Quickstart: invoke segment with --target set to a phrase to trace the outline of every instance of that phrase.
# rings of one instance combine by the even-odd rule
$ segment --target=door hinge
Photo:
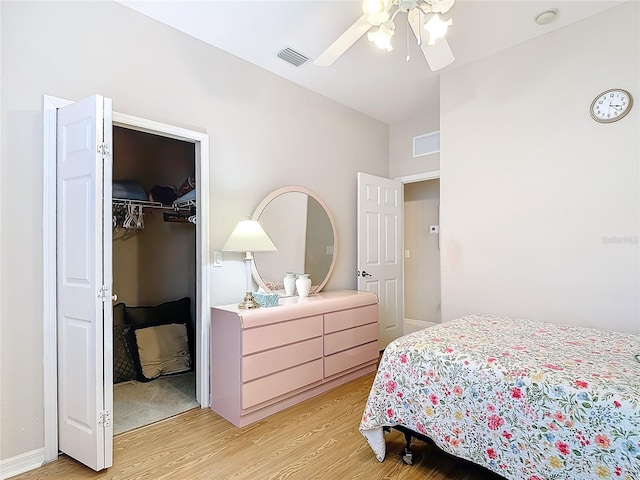
[[[98,291],[98,298],[101,298],[104,303],[111,301],[110,288],[104,285],[102,285],[100,289]]]
[[[112,422],[112,414],[111,410],[104,410],[100,412],[98,420],[98,426],[104,427],[108,427],[111,426]]]
[[[104,143],[99,144],[98,147],[98,153],[100,154],[105,158],[110,156],[110,147],[108,143]]]

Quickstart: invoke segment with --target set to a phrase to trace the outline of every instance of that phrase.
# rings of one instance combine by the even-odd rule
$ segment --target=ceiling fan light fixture
[[[445,37],[448,27],[452,25],[452,20],[443,21],[437,13],[435,13],[428,22],[426,22],[424,26],[425,30],[429,33],[429,39],[427,45],[434,45],[439,40]]]
[[[426,61],[432,71],[437,71],[451,64],[455,59],[445,36],[449,27],[454,22],[450,20],[442,21],[438,14],[448,13],[457,0],[361,0],[363,14],[323,52],[313,63],[318,66],[330,66],[366,33],[368,40],[380,48],[389,51],[393,50],[391,43],[395,28],[394,21],[399,13],[406,15],[407,31],[407,43],[409,39],[410,32],[414,35]],[[423,21],[428,18],[430,21],[425,25]]]
[[[390,16],[389,11],[393,0],[363,0],[362,5],[362,9],[365,16],[370,24],[377,26],[389,20]]]
[[[395,26],[392,21],[388,20],[380,25],[377,30],[369,32],[367,35],[368,40],[373,43],[379,48],[385,50],[389,52],[393,50],[391,43],[391,38],[393,37]]]

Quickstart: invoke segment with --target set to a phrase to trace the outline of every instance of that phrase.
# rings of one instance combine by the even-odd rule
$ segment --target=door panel
[[[110,186],[110,156],[103,167],[103,155],[99,151],[105,141],[109,141],[111,128],[111,101],[100,96],[94,96],[58,110],[57,131],[57,302],[58,336],[58,403],[59,449],[97,471],[111,466],[112,430],[110,419],[111,406],[112,370],[111,346],[112,315],[110,294],[111,282],[111,259],[103,262],[103,247],[111,244],[110,212],[110,189],[106,192],[109,196],[105,201],[104,192],[105,168]],[[108,202],[109,229],[104,217]],[[104,122],[105,109],[107,113],[106,126]],[[105,349],[105,341],[110,347]]]
[[[358,172],[357,238],[358,250],[358,289],[374,292],[378,295],[380,311],[379,321],[380,347],[384,348],[389,342],[402,335],[403,321],[402,286],[402,239],[401,235],[402,215],[402,199],[403,191],[401,182]]]

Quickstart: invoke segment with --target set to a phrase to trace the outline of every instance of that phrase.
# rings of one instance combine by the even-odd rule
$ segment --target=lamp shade
[[[277,251],[276,247],[268,235],[257,220],[241,220],[233,231],[221,251],[236,252],[260,252]]]

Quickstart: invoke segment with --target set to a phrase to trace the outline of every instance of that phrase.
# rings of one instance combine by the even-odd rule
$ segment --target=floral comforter
[[[640,362],[634,356],[640,353],[640,336],[493,316],[474,315],[449,322],[402,337],[389,344],[384,353],[363,414],[360,429],[381,462],[385,456],[383,426],[402,425],[429,437],[444,451],[483,466],[510,480],[590,480],[602,478],[640,480]]]

